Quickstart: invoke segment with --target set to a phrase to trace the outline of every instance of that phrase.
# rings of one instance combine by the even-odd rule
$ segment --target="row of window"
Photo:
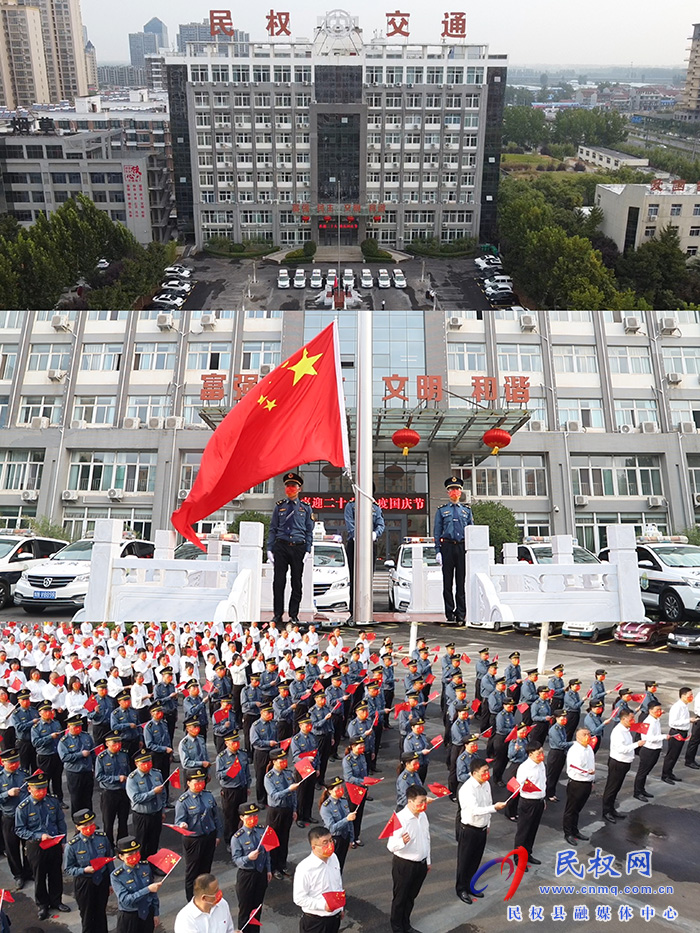
[[[484,67],[438,66],[379,66],[367,65],[365,69],[365,82],[369,84],[399,85],[404,84],[455,85],[459,84],[482,85],[484,78]],[[312,66],[271,66],[261,64],[247,65],[212,65],[190,65],[190,78],[193,83],[226,83],[230,82],[247,83],[251,81],[259,83],[279,82],[286,83],[302,83],[312,81]]]
[[[366,93],[365,102],[369,108],[406,109],[440,108],[455,109],[478,109],[480,105],[480,94],[426,93],[387,93]],[[234,93],[232,97],[227,93],[210,93],[197,91],[195,95],[195,108],[209,107],[230,109],[232,103],[234,109],[251,108],[251,102],[254,108],[269,108],[274,104],[275,108],[292,107],[292,101],[297,108],[308,108],[313,100],[311,93],[277,93],[261,92],[252,94],[245,92]],[[213,118],[230,119],[230,114],[225,113],[219,114],[215,113]]]

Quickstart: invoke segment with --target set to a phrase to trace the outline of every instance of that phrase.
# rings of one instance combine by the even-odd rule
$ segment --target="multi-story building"
[[[238,29],[233,29],[231,35],[220,32],[212,36],[210,19],[205,19],[200,22],[193,22],[179,25],[177,40],[177,49],[181,52],[186,52],[189,46],[193,46],[193,51],[199,52],[204,47],[214,44],[233,45],[233,53],[237,56],[245,56],[249,54],[248,47],[250,37],[248,33]]]
[[[71,101],[88,93],[88,76],[80,4],[80,0],[17,0],[20,5],[39,9],[42,27],[42,37],[49,89],[49,101],[56,103],[64,100]]]
[[[637,247],[653,238],[663,229],[670,226],[678,233],[681,248],[689,256],[697,256],[700,243],[700,186],[679,181],[667,181],[656,179],[647,185],[633,184],[609,184],[596,186],[595,203],[604,213],[601,231],[615,241],[620,251]]]
[[[374,478],[388,527],[381,546],[393,555],[402,535],[428,533],[436,507],[444,500],[444,478],[456,472],[464,478],[466,493],[475,500],[495,499],[511,507],[524,534],[571,533],[593,550],[605,545],[605,525],[620,522],[678,532],[695,524],[700,508],[700,313],[550,311],[521,314],[505,309],[479,313],[387,309],[374,312],[373,444]],[[34,515],[49,515],[77,535],[89,530],[97,518],[122,518],[146,537],[169,525],[170,515],[190,490],[210,433],[199,412],[214,425],[258,379],[332,320],[333,311],[255,310],[165,313],[152,311],[0,312],[0,526],[17,527]],[[343,531],[342,508],[352,491],[338,469],[319,463],[302,465],[305,495],[329,530]],[[356,312],[347,309],[339,319],[341,360],[353,451],[356,407],[355,348]],[[202,532],[251,508],[270,513],[282,489],[269,480],[198,525]],[[514,433],[511,445],[493,457],[481,440],[485,428],[500,422]],[[392,433],[409,422],[422,439],[405,457],[391,442]],[[203,378],[222,387],[220,400],[201,401]]]
[[[130,62],[133,67],[143,69],[145,68],[145,56],[148,54],[156,54],[158,51],[158,38],[157,34],[150,32],[129,33]]]
[[[110,88],[143,87],[146,83],[146,73],[144,68],[136,68],[131,65],[99,65],[97,69],[99,87],[106,89]]]
[[[700,119],[700,24],[693,24],[693,34],[690,38],[691,45],[689,51],[688,65],[685,86],[681,102],[681,108],[685,119],[689,121]]]
[[[622,167],[645,168],[649,166],[649,159],[638,157],[629,154],[603,147],[588,145],[578,145],[577,159],[597,165],[610,171],[614,171]]]
[[[46,103],[50,102],[49,84],[43,43],[41,13],[36,7],[20,5],[16,0],[0,0],[0,106],[11,111],[19,107],[30,108],[35,102]]]
[[[82,193],[88,197],[113,220],[123,223],[142,244],[169,240],[173,234],[171,178],[164,151],[140,150],[128,151],[122,129],[113,129],[59,136],[38,134],[0,137],[0,162],[3,167],[2,185],[8,212],[24,225],[30,225],[43,213],[50,213],[60,204]]]
[[[165,56],[173,135],[176,191],[180,232],[194,237],[199,247],[211,235],[226,235],[236,241],[258,236],[288,247],[312,238],[320,243],[357,243],[370,235],[383,245],[401,248],[417,237],[437,237],[444,241],[470,236],[491,239],[494,235],[500,159],[501,125],[506,78],[506,56],[490,54],[487,46],[460,43],[420,44],[375,38],[365,43],[356,18],[335,10],[320,21],[312,41],[251,43],[245,55],[236,54],[235,45],[208,45]]]
[[[167,48],[169,44],[168,39],[168,32],[166,24],[157,17],[152,17],[143,27],[143,32],[153,34],[156,38],[157,48]]]

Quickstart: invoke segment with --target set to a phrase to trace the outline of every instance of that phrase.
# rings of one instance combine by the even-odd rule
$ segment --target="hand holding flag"
[[[367,793],[367,788],[351,783],[347,783],[346,788],[349,801],[356,807],[357,807],[361,804]]]
[[[439,798],[449,796],[450,792],[449,788],[441,784],[437,783],[432,783],[427,785],[429,790],[435,797]]]
[[[97,857],[90,860],[90,866],[96,871],[98,871],[105,867],[107,864],[114,861],[114,857]]]
[[[161,825],[172,829],[179,834],[187,837],[195,835],[195,832],[188,829],[180,826],[176,824],[164,823]]]
[[[181,856],[169,849],[165,848],[158,850],[155,854],[148,857],[147,861],[160,871],[167,877],[178,864],[181,860]]]
[[[402,825],[396,813],[392,813],[391,817],[380,834],[378,839],[388,838],[394,834],[398,830],[402,829]]]
[[[341,908],[345,907],[346,901],[346,896],[345,891],[333,891],[331,892],[324,892],[322,895],[325,900],[330,912],[334,912]]]
[[[57,845],[65,838],[65,834],[53,836],[46,839],[42,839],[39,844],[40,848],[45,850]]]

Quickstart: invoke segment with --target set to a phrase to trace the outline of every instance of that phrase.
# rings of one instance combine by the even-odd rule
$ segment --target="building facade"
[[[641,313],[566,311],[532,312],[524,318],[507,309],[445,317],[440,311],[390,310],[373,312],[374,479],[387,524],[383,553],[393,555],[402,536],[430,532],[435,509],[444,499],[444,477],[462,475],[469,499],[494,499],[511,507],[524,534],[571,533],[593,551],[605,545],[605,526],[610,523],[655,524],[664,532],[679,532],[695,523],[700,505],[700,312]],[[21,527],[33,515],[49,515],[76,536],[92,529],[97,518],[121,518],[146,538],[169,525],[169,517],[191,488],[210,432],[199,412],[214,424],[266,373],[332,320],[332,311],[250,311],[156,313],[156,311],[0,312],[0,527]],[[300,466],[305,478],[304,494],[329,531],[343,531],[342,510],[352,491],[338,469],[319,463]],[[354,451],[356,312],[344,311],[338,323],[351,446]],[[282,492],[279,479],[265,482],[198,525],[203,532],[252,508],[269,513]],[[511,446],[492,457],[481,439],[485,424],[511,425]],[[405,457],[391,442],[392,432],[410,422],[422,439]],[[201,399],[204,382],[222,386],[222,398]]]
[[[48,76],[43,42],[41,12],[35,7],[22,6],[15,0],[1,0],[0,5],[0,105],[7,110],[14,110],[19,107],[28,108],[35,103],[48,103],[50,99]]]
[[[579,145],[577,152],[578,159],[591,163],[612,171],[622,167],[645,168],[649,166],[649,160],[645,158],[640,158],[618,151],[602,147],[597,147],[585,145]]]
[[[507,68],[506,56],[491,54],[485,44],[418,44],[375,38],[365,43],[356,17],[335,10],[321,20],[312,41],[250,43],[245,54],[238,54],[235,44],[188,46],[184,52],[165,56],[174,137],[182,142],[173,149],[180,230],[200,246],[212,235],[225,235],[236,242],[259,237],[288,248],[312,238],[321,244],[356,244],[371,235],[382,245],[401,249],[417,237],[436,237],[446,242],[462,237],[494,238],[500,161],[501,127]]]
[[[167,48],[169,44],[167,27],[165,23],[157,17],[152,17],[143,27],[143,32],[153,34],[156,38],[157,48]]]
[[[146,85],[146,72],[144,68],[136,68],[131,65],[98,65],[97,69],[99,88],[106,88],[142,87]]]
[[[151,32],[141,32],[137,33],[129,33],[130,62],[133,67],[141,69],[145,68],[145,56],[148,54],[156,54],[158,51],[158,38],[156,34]]]
[[[595,204],[605,212],[601,228],[602,232],[614,240],[620,251],[638,247],[653,238],[663,229],[670,226],[677,231],[680,241],[680,247],[689,256],[697,256],[700,243],[700,185],[687,184],[683,181],[668,181],[656,179],[647,185],[633,184],[596,185]]]
[[[83,27],[79,0],[18,0],[20,5],[39,9],[42,28],[42,37],[49,89],[49,100],[54,103],[73,100],[88,93],[88,75],[83,34]]]

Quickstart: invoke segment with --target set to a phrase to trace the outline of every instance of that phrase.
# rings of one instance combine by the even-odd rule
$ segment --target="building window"
[[[176,349],[175,344],[171,342],[137,342],[135,346],[133,369],[137,371],[161,370],[171,370],[175,367]]]
[[[649,204],[647,210],[647,217],[649,220],[657,218],[659,213],[659,203],[655,204]]]
[[[94,506],[81,508],[65,508],[63,515],[63,528],[73,540],[94,533],[96,520],[109,518],[123,521],[125,530],[131,531],[145,541],[152,538],[152,512],[150,508],[143,509],[105,506],[101,507]]]
[[[452,468],[453,474],[463,479],[466,495],[491,498],[502,497],[547,496],[547,475],[543,455],[499,455],[496,465],[487,467],[474,463]]]
[[[260,371],[261,367],[266,366],[273,368],[279,365],[281,361],[281,343],[273,341],[244,341],[242,351],[242,369],[245,371]]]
[[[0,344],[0,380],[9,380],[13,378],[15,370],[17,357],[17,345]]]
[[[0,313],[0,331],[13,329],[17,330],[20,329],[24,312],[13,310],[2,310]]]
[[[25,396],[20,399],[20,408],[18,418],[18,425],[29,425],[34,417],[47,417],[51,425],[58,425],[62,422],[63,404],[61,396],[39,396]]]
[[[542,360],[539,346],[532,344],[503,344],[498,347],[498,367],[503,372],[514,372],[520,374],[525,374],[542,371]]]
[[[655,456],[621,457],[587,457],[571,456],[573,493],[591,496],[642,496],[663,494],[659,458]]]
[[[29,490],[36,490],[40,488],[44,459],[44,450],[6,450],[0,450],[0,489],[8,491]]]
[[[111,321],[124,321],[128,319],[129,314],[129,310],[89,310],[87,313],[87,317],[89,321],[98,321],[102,322]]]
[[[121,451],[117,452],[105,451],[73,451],[69,472],[69,488],[78,491],[105,491],[111,488],[121,489],[125,492],[153,492],[155,489],[157,454],[139,451]]]
[[[627,374],[651,374],[651,361],[648,348],[640,346],[610,346],[607,351],[610,362],[610,369],[612,373]]]
[[[70,346],[65,344],[32,344],[30,348],[30,352],[27,366],[28,370],[45,372],[51,369],[61,370],[64,371],[68,369],[70,358]]]
[[[150,417],[165,417],[169,415],[171,410],[171,400],[169,396],[157,396],[146,395],[142,396],[129,396],[127,402],[127,417],[139,418],[141,422],[147,424]]]
[[[207,403],[201,400],[200,394],[194,395],[185,395],[183,398],[183,404],[182,413],[186,424],[203,428],[207,427],[204,421],[200,418],[199,413],[202,408],[206,407]],[[226,399],[221,401],[222,406],[227,404]]]
[[[656,399],[619,399],[614,401],[615,417],[616,424],[618,428],[624,425],[636,427],[645,422],[651,422],[658,423],[658,411]]]
[[[121,344],[90,343],[83,346],[80,369],[83,371],[116,371],[120,370],[121,364],[121,357],[123,348]]]
[[[558,345],[553,347],[553,359],[555,372],[562,373],[598,373],[598,364],[595,346],[579,345]]]
[[[223,342],[217,342],[190,344],[187,357],[187,369],[203,371],[208,370],[229,370],[231,363],[231,343]]]
[[[700,374],[700,348],[694,347],[664,346],[662,349],[665,373],[674,372],[685,374],[697,375]]]
[[[471,343],[453,343],[449,342],[447,347],[448,355],[448,369],[459,371],[468,371],[483,372],[486,368],[486,356],[484,344]]]
[[[75,401],[73,413],[74,420],[86,422],[90,425],[114,425],[116,399],[112,396],[78,396]]]
[[[675,204],[671,204],[670,212],[670,216],[676,217],[681,216],[682,210],[682,204],[678,203],[673,203]]]
[[[560,427],[562,430],[568,421],[579,422],[583,427],[588,428],[600,429],[604,428],[604,423],[602,403],[601,399],[558,399],[558,411]]]

